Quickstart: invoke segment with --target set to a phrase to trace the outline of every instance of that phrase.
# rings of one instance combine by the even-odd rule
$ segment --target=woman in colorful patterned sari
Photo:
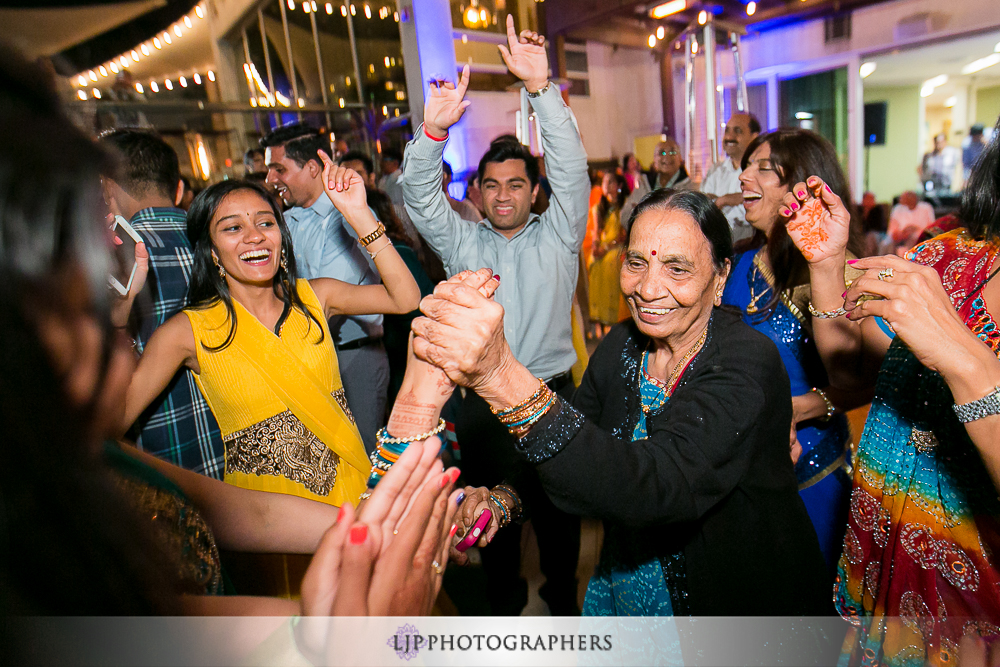
[[[790,239],[778,210],[791,185],[814,173],[822,177],[846,201],[850,201],[847,183],[839,167],[833,146],[816,134],[803,130],[781,130],[759,136],[749,145],[743,159],[742,188],[748,221],[756,230],[753,237],[738,245],[733,270],[723,295],[723,303],[739,308],[746,323],[768,336],[778,348],[790,381],[793,407],[793,428],[790,441],[799,488],[820,542],[832,580],[845,529],[850,488],[850,434],[846,417],[836,412],[830,396],[839,397],[818,350],[809,310],[810,280],[806,260]]]
[[[366,205],[364,183],[356,172],[334,165],[321,153],[326,163],[325,190],[374,259],[385,285],[357,286],[331,279],[297,280],[290,237],[280,211],[259,185],[231,180],[209,187],[195,199],[188,216],[188,234],[194,244],[194,265],[189,296],[191,306],[156,330],[141,358],[128,393],[123,424],[127,426],[160,393],[181,366],[191,368],[222,429],[226,448],[225,481],[244,488],[290,494],[339,506],[346,501],[357,502],[371,467],[344,396],[327,317],[336,314],[405,313],[417,307],[420,293],[407,267]]]
[[[852,665],[954,665],[963,635],[1000,639],[1000,570],[995,559],[1000,550],[1000,333],[992,312],[1000,302],[1000,280],[996,279],[1000,249],[1000,134],[995,135],[967,184],[959,217],[965,226],[919,244],[903,257],[873,257],[853,262],[854,268],[866,271],[841,298],[839,285],[844,276],[829,272],[823,286],[813,291],[815,307],[849,311],[843,334],[853,333],[860,352],[886,353],[875,386],[875,395],[856,458],[849,521],[835,589],[835,601],[841,614],[855,626],[848,636],[842,663]],[[818,178],[796,185],[800,207],[821,200],[825,212],[790,229],[801,247],[809,247],[810,263],[835,266],[844,259],[847,214]]]

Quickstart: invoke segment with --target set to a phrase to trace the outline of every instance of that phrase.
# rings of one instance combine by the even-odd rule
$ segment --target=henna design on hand
[[[820,245],[829,241],[829,236],[823,225],[824,219],[828,214],[821,200],[813,198],[803,204],[801,210],[795,212],[794,216],[788,221],[786,228],[789,233],[797,232],[801,237],[796,245],[807,260],[811,260],[814,256],[813,252],[822,250]]]

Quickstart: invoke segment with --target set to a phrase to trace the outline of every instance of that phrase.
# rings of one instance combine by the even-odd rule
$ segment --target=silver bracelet
[[[527,91],[527,95],[532,98],[536,98],[540,97],[546,93],[552,85],[551,81],[547,81],[545,86],[534,92]]]
[[[842,307],[836,309],[831,311],[820,311],[816,310],[810,301],[808,304],[808,309],[811,315],[819,319],[833,319],[844,315],[848,312]]]
[[[997,386],[994,390],[982,398],[965,404],[954,404],[953,408],[958,419],[963,423],[969,423],[990,416],[1000,414],[1000,386]]]
[[[825,416],[819,418],[820,421],[827,422],[832,418],[835,413],[835,407],[832,402],[824,391],[818,387],[814,387],[810,390],[818,395],[819,395],[825,404],[826,412]]]

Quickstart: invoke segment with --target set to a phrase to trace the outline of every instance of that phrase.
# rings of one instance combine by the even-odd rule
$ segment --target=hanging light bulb
[[[650,34],[647,41],[648,45],[650,48],[654,48],[657,42],[657,40],[655,34]]]
[[[148,45],[144,43],[145,44],[142,44],[140,49],[143,55],[148,56],[150,55],[150,51]]]
[[[389,68],[390,66],[390,59],[387,55],[384,59],[384,64],[386,68]]]
[[[383,106],[382,109],[382,113],[384,116],[388,116],[388,111],[387,106]]]
[[[199,85],[203,82],[199,73],[195,72],[192,77],[194,82],[197,85]]]
[[[159,50],[162,49],[162,44],[159,39],[158,37],[154,37],[153,42],[155,48]]]
[[[752,1],[747,4],[746,9],[746,14],[749,16],[753,16],[755,12],[757,7],[757,2]]]
[[[121,56],[119,60],[120,65],[124,67],[128,67],[128,61],[126,57],[125,56]]]
[[[111,72],[116,74],[119,72],[119,68],[117,64],[113,61],[110,64],[110,68]]]
[[[173,30],[174,34],[178,37],[181,37],[183,34],[181,27],[178,23],[173,26]]]
[[[107,77],[108,75],[108,71],[105,67],[105,66],[101,65],[99,68],[99,71],[102,77]]]
[[[172,39],[168,32],[164,32],[163,34],[163,38],[166,44],[170,45],[171,43],[172,45]]]
[[[170,79],[166,79],[164,84],[166,89],[168,90],[172,90],[174,88]]]
[[[97,75],[94,70],[90,70],[88,73],[88,78],[89,76],[90,80],[96,82],[97,80]]]
[[[85,76],[81,74],[80,76],[79,74],[77,81],[80,86],[84,86],[87,84],[87,80]]]
[[[339,98],[339,104],[340,108],[344,108],[345,106],[345,102],[344,98]]]
[[[317,12],[317,2],[314,0],[312,0],[311,3],[311,8],[313,12]]]
[[[333,8],[332,3],[327,2],[325,5],[326,13],[331,16],[333,12]]]
[[[160,91],[159,90],[158,86],[155,81],[151,81],[150,83],[150,87],[151,91],[155,93]]]
[[[354,16],[356,15],[356,9],[355,5],[351,4],[350,9],[351,15]]]
[[[200,4],[196,6],[195,10],[196,14],[199,19],[204,18],[204,10]]]
[[[304,2],[303,5],[303,11],[307,14],[311,12],[311,6],[309,2]]]
[[[93,97],[96,99],[101,99],[101,92],[99,89],[95,88],[91,90]]]
[[[294,0],[287,0],[287,5],[289,10],[293,10],[293,12],[295,8],[295,4]]]
[[[298,98],[297,101],[298,106],[301,108],[305,106],[305,100],[302,98]]]
[[[209,81],[214,82],[216,79],[214,72],[210,69],[207,73],[207,74]]]
[[[341,14],[342,16],[346,17],[347,15],[347,9],[346,5],[342,5],[340,8]]]
[[[190,16],[185,15],[183,18],[183,21],[185,25],[189,29],[193,27],[192,20],[191,22]]]
[[[663,26],[659,26],[657,29],[656,34],[656,38],[659,40],[663,40],[665,36],[665,30]]]
[[[130,56],[133,62],[137,63],[139,59],[139,55],[137,51],[133,49],[130,53]]]
[[[367,19],[371,19],[371,11],[370,7],[367,3],[364,5],[364,9],[365,15]]]
[[[78,98],[82,101],[84,101],[88,99],[87,91],[80,89],[77,93]]]
[[[393,15],[395,23],[399,21],[399,16],[398,12],[394,12]]]
[[[708,16],[706,11],[703,10],[698,13],[698,21],[699,25],[706,25]]]
[[[188,84],[187,83],[187,79],[183,76],[179,77],[179,82],[181,86],[186,88]]]
[[[136,82],[135,87],[136,91],[140,94],[144,94],[144,89],[142,85],[143,84]]]

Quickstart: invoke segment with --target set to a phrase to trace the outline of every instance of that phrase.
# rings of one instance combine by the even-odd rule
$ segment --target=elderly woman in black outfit
[[[560,400],[512,356],[503,334],[503,310],[499,305],[459,286],[441,285],[421,305],[426,317],[414,320],[415,353],[440,367],[455,381],[480,393],[519,439],[517,446],[526,464],[534,466],[549,497],[563,511],[604,519],[605,535],[600,562],[587,590],[584,615],[822,615],[832,610],[822,557],[797,487],[787,443],[792,410],[788,378],[774,344],[718,304],[731,267],[732,245],[727,219],[700,193],[657,191],[644,198],[631,215],[621,284],[633,318],[616,326],[597,348],[571,405]],[[491,490],[467,488],[462,513],[466,527],[488,507],[494,515],[478,544],[485,547],[497,530],[523,512],[516,478]]]

